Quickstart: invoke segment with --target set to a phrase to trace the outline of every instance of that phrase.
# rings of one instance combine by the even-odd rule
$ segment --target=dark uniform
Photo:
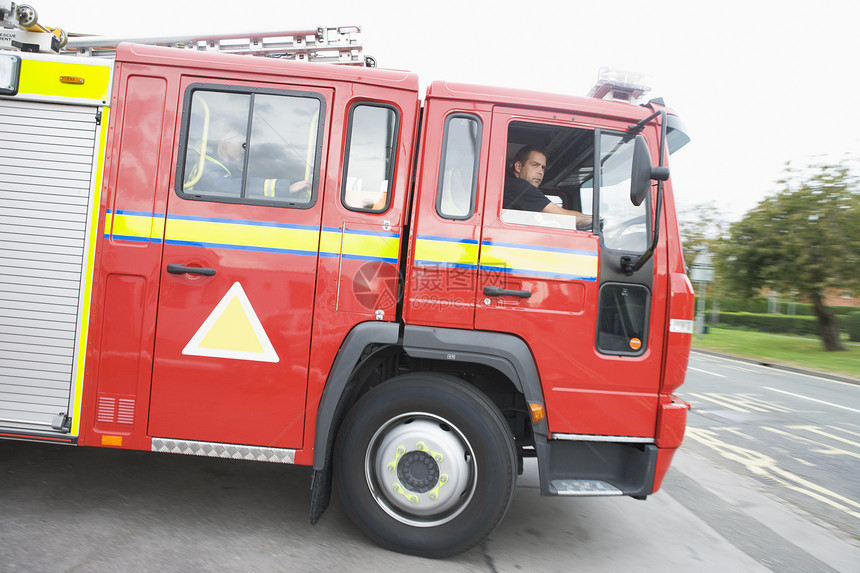
[[[526,180],[515,177],[507,177],[505,182],[503,202],[503,208],[530,211],[540,212],[550,203],[550,199],[537,188]]]

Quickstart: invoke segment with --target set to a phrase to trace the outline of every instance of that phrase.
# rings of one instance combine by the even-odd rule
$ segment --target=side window
[[[388,106],[372,104],[356,104],[350,111],[342,193],[342,201],[345,207],[351,210],[377,213],[385,211],[389,205],[399,124],[398,115],[394,108]]]
[[[441,159],[436,204],[437,213],[446,219],[467,219],[474,213],[477,183],[478,163],[480,154],[481,126],[479,118],[469,115],[454,114],[446,119],[443,141],[443,150]]]
[[[631,135],[625,134],[600,133],[600,193],[599,214],[602,224],[602,240],[606,248],[628,252],[643,253],[648,247],[648,229],[650,223],[647,218],[649,197],[638,206],[634,206],[630,199],[631,174],[634,140]]]
[[[595,130],[581,129],[545,124],[521,122],[511,122],[508,132],[505,183],[501,219],[509,223],[577,230],[576,215],[589,214],[593,195],[593,185]],[[559,207],[565,211],[546,212],[549,204]]]
[[[177,176],[177,193],[184,198],[237,203],[262,204],[307,208],[314,203],[317,186],[318,158],[320,154],[324,99],[319,95],[281,90],[225,90],[216,86],[196,84],[187,89],[180,145],[180,159]]]
[[[638,355],[643,353],[646,347],[647,321],[650,302],[649,292],[644,286],[633,284],[606,283],[601,288],[599,296],[599,307],[596,344],[599,351],[610,354]]]

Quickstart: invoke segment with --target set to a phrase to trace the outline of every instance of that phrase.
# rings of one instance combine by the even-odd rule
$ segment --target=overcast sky
[[[419,2],[404,0],[261,0],[242,2],[219,0],[113,0],[29,0],[39,13],[39,22],[73,32],[132,37],[295,29],[322,26],[361,25],[365,53],[374,56],[381,67],[417,71],[423,87],[437,79],[586,95],[603,65],[650,75],[653,97],[661,97],[681,116],[694,140],[671,158],[676,197],[684,206],[715,201],[735,220],[774,190],[787,160],[800,165],[825,158],[839,160],[845,152],[860,156],[860,4],[855,0],[780,1],[760,0],[701,2],[693,0],[588,0],[528,1],[434,0]]]

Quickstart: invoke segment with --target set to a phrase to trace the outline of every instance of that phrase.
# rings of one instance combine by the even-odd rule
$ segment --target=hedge
[[[744,299],[720,298],[718,302],[720,311],[739,313],[739,312],[759,314],[768,314],[770,310],[769,304],[766,299]],[[794,309],[793,316],[815,316],[814,308],[812,304],[804,303],[794,303]],[[838,316],[842,317],[860,311],[860,307],[842,306],[828,306],[829,310]],[[787,314],[789,311],[789,303],[784,301],[779,301],[778,306],[779,314]],[[714,302],[713,298],[709,298],[705,301],[708,312],[710,312]]]
[[[818,327],[817,318],[808,316],[799,316],[777,315],[741,312],[719,312],[719,324],[740,327],[744,327],[763,332],[809,336],[818,336]]]
[[[842,329],[847,330],[851,342],[860,342],[860,311],[856,311],[845,317],[840,319]]]

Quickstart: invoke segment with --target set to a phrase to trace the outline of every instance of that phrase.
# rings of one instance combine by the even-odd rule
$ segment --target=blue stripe
[[[134,216],[139,216],[155,218],[163,218],[166,216],[162,213],[156,213],[139,211],[118,209],[116,210],[107,209],[106,212],[108,214],[125,215]]]
[[[591,256],[597,257],[597,252],[593,251],[578,250],[555,247],[541,246],[493,241],[484,241],[483,245],[504,247],[551,252],[580,255]]]
[[[259,252],[281,254],[289,254],[309,256],[316,256],[318,251],[312,251],[253,246],[202,242],[171,240],[165,240],[164,245],[185,246],[202,247],[220,249],[228,249],[255,252]]]
[[[421,235],[417,235],[417,239],[447,242],[453,243],[468,244],[472,244],[477,245],[478,241],[474,239],[461,239],[449,237],[436,236],[428,235]]]
[[[105,232],[104,238],[107,239],[119,240],[123,241],[145,243],[162,244],[162,240],[158,238],[143,237],[139,236],[117,235],[110,235]]]
[[[394,238],[400,238],[400,234],[393,232],[376,231],[368,230],[346,229],[345,233],[347,234],[389,237]],[[324,226],[320,229],[324,232],[336,233],[340,234],[345,231],[340,228]]]
[[[179,220],[201,222],[221,223],[242,225],[266,227],[316,231],[320,230],[318,226],[293,224],[263,221],[258,221],[235,219],[223,218],[203,217],[171,214],[167,218],[170,220]]]
[[[378,262],[397,263],[397,258],[391,258],[350,254],[342,254],[343,259],[364,261],[373,262]]]
[[[548,278],[565,279],[569,279],[593,282],[597,280],[595,276],[584,276],[569,274],[548,272],[544,271],[539,271],[506,267],[497,267],[485,265],[481,265],[479,269],[483,272],[493,272],[510,274],[534,276]]]
[[[442,261],[422,260],[417,260],[413,263],[419,266],[438,267],[443,266],[446,268],[453,268],[469,270],[477,270],[478,266],[476,264],[456,263]]]
[[[381,237],[400,238],[400,234],[391,232],[383,232],[368,230],[346,229],[346,234],[360,235],[367,236]]]

